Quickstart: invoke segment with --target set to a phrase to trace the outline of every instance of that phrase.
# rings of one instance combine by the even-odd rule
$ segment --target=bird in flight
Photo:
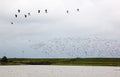
[[[26,19],[27,17],[26,13],[25,15],[24,15]]]
[[[10,23],[13,24],[13,22]]]
[[[20,9],[18,9],[18,13],[20,13]]]
[[[66,12],[69,13],[68,9]]]
[[[79,9],[76,10],[79,11]]]
[[[45,13],[48,13],[47,9],[45,9]]]
[[[17,18],[17,14],[15,14],[16,19]]]
[[[38,10],[38,13],[40,13],[40,10]]]
[[[28,17],[29,16],[32,14],[28,13]]]

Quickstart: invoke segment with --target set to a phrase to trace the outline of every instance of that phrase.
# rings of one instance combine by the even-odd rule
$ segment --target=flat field
[[[0,65],[71,65],[74,66],[72,65],[83,66],[120,66],[120,58],[9,58],[7,63],[4,63],[0,62]]]

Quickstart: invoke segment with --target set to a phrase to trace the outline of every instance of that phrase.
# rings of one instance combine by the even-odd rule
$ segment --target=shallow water
[[[22,65],[20,66],[0,66],[0,77],[120,77],[120,67],[111,67],[95,66],[56,66],[40,65]]]

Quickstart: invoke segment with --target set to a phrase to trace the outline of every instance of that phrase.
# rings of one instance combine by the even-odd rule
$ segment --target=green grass
[[[4,65],[75,65],[90,66],[120,66],[120,58],[9,58],[7,63]],[[1,65],[2,65],[1,61],[0,64]]]

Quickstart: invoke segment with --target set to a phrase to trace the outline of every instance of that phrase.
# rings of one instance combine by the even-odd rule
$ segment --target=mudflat
[[[48,65],[17,65],[19,66],[15,65],[17,66],[0,66],[0,77],[120,77],[120,67],[99,66],[64,66]]]

